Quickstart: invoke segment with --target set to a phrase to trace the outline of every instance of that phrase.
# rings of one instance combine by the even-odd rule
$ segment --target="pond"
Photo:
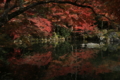
[[[24,46],[14,47],[0,47],[0,80],[116,80],[120,78],[120,45],[117,43],[110,43],[96,42],[82,43],[84,42],[75,41],[77,42],[73,42],[47,43],[37,43],[33,44],[28,47]]]

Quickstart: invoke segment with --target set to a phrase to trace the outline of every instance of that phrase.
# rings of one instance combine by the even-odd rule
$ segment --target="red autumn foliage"
[[[19,22],[19,19],[17,23],[17,19],[12,19],[12,21],[4,27],[3,26],[4,30],[4,33],[6,33],[12,37],[12,39],[16,39],[20,37],[21,36],[27,35],[30,34],[30,31],[33,30],[31,33],[33,33],[35,28],[34,29],[30,27],[29,27],[25,24],[23,22]],[[12,28],[13,29],[10,28],[11,26]],[[15,20],[15,21],[14,22],[14,20]],[[18,25],[19,25],[19,26],[18,27]]]
[[[101,0],[102,4],[104,4],[104,7],[108,10],[108,14],[105,16],[108,16],[112,18],[114,20],[119,23],[120,19],[120,14],[119,16],[120,10],[120,4],[119,6],[120,0],[111,0],[113,1],[109,0],[103,0],[102,1]]]
[[[75,26],[74,29],[75,31],[74,32],[81,32],[90,31],[94,31],[94,29],[96,26],[97,25],[92,26],[92,24],[84,23],[82,23],[81,26]],[[78,31],[78,30],[79,30],[80,31]]]
[[[35,22],[35,26],[39,27],[37,28],[40,29],[42,31],[52,32],[51,31],[51,26],[52,28],[51,22],[44,18],[38,17],[33,18],[27,19],[33,22],[34,24]]]
[[[92,26],[90,26],[94,24],[94,20],[92,19],[95,17],[91,16],[92,12],[92,11],[89,10],[91,9],[86,9],[74,6],[69,4],[67,5],[58,5],[56,4],[52,9],[52,15],[53,13],[52,21],[53,23],[57,23],[62,26],[64,26],[64,24],[67,24],[71,26],[76,30],[80,30],[78,29],[83,30],[88,30],[92,31],[95,26],[96,25]],[[50,15],[48,18],[52,19],[51,18]],[[65,6],[62,8],[60,7]],[[76,27],[79,26],[81,27]],[[69,7],[70,6],[72,7]],[[67,10],[64,10],[65,9]]]
[[[99,19],[110,22],[114,21],[119,22],[119,0],[109,1],[111,0],[87,0],[89,1],[83,0],[76,0],[76,2],[73,0],[62,0],[54,1],[56,0],[50,1],[52,0],[47,0],[47,2],[43,0],[38,0],[40,1],[34,0],[24,0],[24,4],[20,6],[15,6],[19,4],[20,4],[18,0],[11,0],[7,1],[5,0],[1,0],[1,2],[4,2],[1,7],[0,15],[0,22],[4,24],[0,24],[2,27],[5,23],[3,22],[7,22],[11,23],[10,20],[13,21],[12,17],[13,19],[14,17],[15,22],[18,21],[24,23],[23,17],[26,21],[30,21],[34,23],[35,24],[32,24],[28,22],[27,25],[31,26],[35,26],[37,27],[33,27],[35,35],[40,34],[40,32],[44,32],[48,34],[44,34],[47,35],[51,32],[54,27],[51,26],[54,25],[59,25],[64,27],[68,27],[67,29],[69,29],[69,26],[73,27],[75,31],[79,32],[87,30],[94,31],[94,27],[98,26],[93,24],[96,22],[95,17],[101,16],[99,18]],[[18,28],[14,31],[12,30],[13,28],[9,26],[13,32],[13,35],[16,37],[13,39],[17,38],[22,35],[16,33],[16,30],[18,33]],[[9,7],[5,8],[7,9],[11,9],[8,12],[8,19],[5,18],[6,14],[5,16],[7,10],[4,9],[6,3]],[[30,34],[31,30],[27,29],[24,30]],[[22,16],[22,18],[20,17],[15,17],[19,15],[20,13]],[[16,26],[19,26],[19,24],[16,24]],[[25,11],[25,12],[23,15],[22,13]],[[26,24],[25,26],[21,26],[25,28]],[[22,29],[20,33],[22,34]],[[118,24],[117,22],[116,24]],[[14,6],[16,7],[13,7]],[[21,9],[22,8],[24,9]],[[40,8],[42,9],[39,9]]]

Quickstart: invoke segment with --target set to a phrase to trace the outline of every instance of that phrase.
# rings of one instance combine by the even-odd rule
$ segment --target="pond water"
[[[12,47],[0,47],[0,80],[115,80],[120,79],[120,45],[117,43],[111,43],[107,44],[103,43],[94,43],[92,42],[84,44],[81,42],[63,42],[57,43],[39,43],[33,44],[28,47],[24,46],[11,48]]]

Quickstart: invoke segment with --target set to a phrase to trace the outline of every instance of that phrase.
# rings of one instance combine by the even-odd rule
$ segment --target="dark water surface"
[[[76,42],[65,42],[61,43],[44,43],[34,44],[28,47],[25,46],[12,48],[4,47],[0,47],[0,80],[116,80],[120,79],[120,45],[117,43],[112,43],[108,44],[102,43],[86,43],[85,45],[82,43]]]

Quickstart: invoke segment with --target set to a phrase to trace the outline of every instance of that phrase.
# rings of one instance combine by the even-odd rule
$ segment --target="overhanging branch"
[[[39,1],[34,3],[33,3],[29,5],[14,12],[10,14],[8,14],[8,20],[7,18],[8,21],[13,18],[17,16],[27,10],[38,5],[43,4],[53,3],[64,4],[70,4],[78,7],[87,8],[91,9],[95,16],[96,15],[97,17],[97,14],[93,8],[89,6],[85,5],[81,5],[74,2],[66,1],[47,1],[49,2],[43,1]],[[4,25],[2,24],[1,23],[2,21],[3,23],[6,22],[4,18],[0,17],[1,19],[0,20],[0,26]]]
[[[8,19],[10,20],[11,18],[15,17],[20,14],[29,9],[38,5],[43,4],[53,3],[64,4],[69,4],[80,7],[84,8],[88,8],[91,9],[94,14],[97,15],[95,11],[92,7],[85,5],[80,5],[73,2],[67,1],[56,1],[58,2],[54,1],[50,1],[46,2],[44,1],[40,1],[35,3],[34,3],[30,5],[28,5],[28,6],[21,9],[12,13],[8,15]]]

